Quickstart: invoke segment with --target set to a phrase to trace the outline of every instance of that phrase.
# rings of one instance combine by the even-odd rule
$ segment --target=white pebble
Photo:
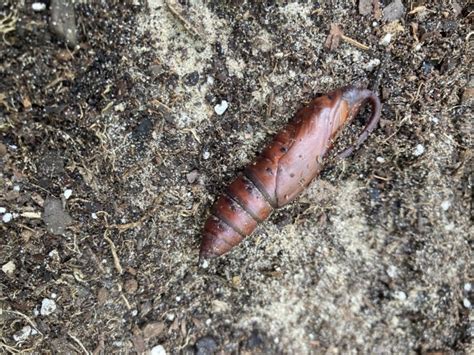
[[[413,153],[415,156],[419,156],[422,155],[425,151],[425,149],[423,145],[422,144],[418,144],[415,148]]]
[[[393,293],[394,298],[395,298],[401,301],[405,301],[407,297],[406,293],[402,291],[397,291]]]
[[[0,207],[0,214],[4,214],[6,212],[6,208],[4,207]]]
[[[368,71],[373,71],[376,67],[380,65],[380,60],[377,58],[373,58],[375,59],[371,59],[365,66],[365,69]]]
[[[215,105],[214,109],[217,115],[222,115],[228,109],[229,105],[227,101],[226,100],[222,100],[220,104]]]
[[[150,355],[166,355],[166,351],[164,347],[161,345],[157,345],[152,348],[150,352]]]
[[[8,223],[12,220],[13,216],[11,213],[5,213],[2,218],[2,219],[4,223]]]
[[[67,201],[70,198],[73,192],[73,190],[71,189],[66,189],[63,194],[64,197]]]
[[[376,158],[377,162],[382,163],[386,162],[384,161],[386,160],[382,157],[379,156]]]
[[[209,85],[213,85],[214,83],[214,78],[212,76],[208,76],[207,79],[207,84]]]
[[[13,335],[13,339],[17,342],[22,342],[26,341],[28,337],[32,334],[32,330],[31,326],[27,325]]]
[[[206,320],[205,323],[208,327],[209,326],[212,324],[212,320],[210,318]]]
[[[20,186],[19,185],[15,185],[13,188],[13,190],[17,192],[20,191]]]
[[[388,33],[380,40],[379,44],[381,45],[388,46],[390,43],[392,39],[392,34],[390,33]]]
[[[469,283],[465,283],[464,286],[464,290],[467,292],[471,291],[472,287],[472,284],[468,282]]]
[[[203,159],[205,159],[205,160],[209,159],[210,155],[211,154],[207,151],[206,150],[203,154]]]
[[[134,309],[133,311],[132,309],[131,315],[133,316],[137,316],[138,312],[138,310]]]
[[[207,269],[209,265],[208,261],[207,260],[203,260],[202,264],[201,265],[202,268]]]
[[[396,266],[392,265],[390,265],[387,270],[386,272],[388,276],[392,277],[390,278],[395,278],[397,276],[398,272],[398,270]]]
[[[176,301],[179,302],[181,301],[181,297],[180,296],[176,296]]]
[[[94,219],[98,219],[98,218],[97,214],[93,212],[92,214],[91,212],[91,218]]]
[[[44,3],[38,2],[34,2],[32,5],[32,10],[36,12],[40,12],[45,10],[46,8],[46,4]]]
[[[10,275],[12,275],[14,272],[16,268],[16,267],[13,261],[10,261],[8,262],[2,266],[2,270],[5,274]]]
[[[465,299],[464,297],[463,302],[464,307],[469,309],[472,306],[470,301],[466,298]]]
[[[51,293],[51,298],[55,299],[57,296],[57,294],[55,293]]]
[[[47,316],[55,312],[57,307],[55,301],[47,298],[44,298],[41,305],[40,314],[43,316]]]
[[[170,321],[173,321],[175,319],[175,315],[172,313],[171,313],[167,315],[167,319]]]
[[[441,208],[445,211],[446,211],[450,208],[451,204],[451,202],[447,200],[445,202],[444,200],[441,204]]]

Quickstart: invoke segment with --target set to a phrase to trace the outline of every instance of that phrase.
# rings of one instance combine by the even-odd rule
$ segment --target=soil
[[[172,1],[76,3],[77,46],[69,48],[49,29],[49,9],[34,12],[31,0],[0,4],[0,167],[0,234],[0,352],[79,353],[215,353],[271,354],[280,353],[472,353],[474,282],[472,263],[472,110],[474,87],[472,68],[472,33],[473,5],[466,1],[332,1],[308,2]],[[360,150],[342,162],[328,161],[324,172],[297,201],[275,212],[256,232],[228,255],[198,264],[200,233],[213,201],[293,114],[314,96],[348,84],[373,88],[383,101],[382,123]],[[334,148],[341,150],[362,125],[362,118]],[[338,35],[325,47],[332,25]]]

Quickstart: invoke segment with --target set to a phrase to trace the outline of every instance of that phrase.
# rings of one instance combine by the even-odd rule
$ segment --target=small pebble
[[[447,200],[445,201],[443,201],[441,205],[441,208],[445,211],[446,211],[450,208],[451,204],[451,202]]]
[[[218,346],[217,342],[213,337],[209,336],[204,336],[197,340],[195,344],[195,354],[198,355],[207,355],[214,354],[217,350]]]
[[[161,345],[157,345],[152,348],[150,352],[150,355],[166,355],[166,351],[164,347]]]
[[[209,266],[209,264],[207,260],[203,260],[202,264],[201,262],[201,267],[205,269],[207,269]]]
[[[98,218],[97,214],[93,212],[92,214],[91,212],[91,218],[94,219],[98,219]]]
[[[419,156],[422,155],[425,151],[425,149],[423,145],[422,144],[418,144],[415,148],[413,153],[415,156]]]
[[[173,321],[175,319],[175,315],[172,313],[171,313],[167,315],[167,319],[170,321]]]
[[[13,188],[14,191],[19,192],[20,190],[20,186],[19,185],[15,185]]]
[[[207,79],[207,84],[209,85],[213,85],[214,83],[214,78],[212,76],[208,76]]]
[[[2,217],[2,221],[5,223],[9,223],[12,220],[13,216],[11,213],[5,213]]]
[[[194,170],[192,171],[186,175],[187,182],[191,184],[195,182],[199,176],[199,172],[196,170]]]
[[[392,265],[390,265],[387,270],[387,272],[386,270],[388,276],[392,278],[395,278],[397,276],[398,272],[398,270],[396,266]]]
[[[406,293],[402,291],[397,291],[393,293],[394,298],[395,298],[401,301],[405,301],[407,297]]]
[[[46,8],[46,4],[44,3],[38,2],[34,2],[32,5],[32,10],[36,12],[40,12],[45,10]]]
[[[207,151],[206,150],[203,154],[203,159],[205,159],[205,160],[209,159],[210,155],[211,154]]]
[[[464,290],[467,292],[471,291],[472,287],[472,284],[468,282],[469,283],[465,283],[464,286]]]
[[[380,65],[381,62],[380,61],[378,58],[373,58],[375,59],[371,59],[365,66],[365,69],[368,71],[373,71],[376,67]]]
[[[379,157],[376,158],[377,162],[382,163],[386,162],[385,161],[385,159],[384,158],[379,156]]]
[[[4,214],[6,212],[6,208],[4,207],[0,207],[0,214]]]
[[[470,309],[471,307],[472,306],[470,301],[466,298],[465,299],[464,297],[463,302],[464,307]]]
[[[72,192],[72,189],[66,189],[63,194],[63,195],[66,200],[70,198],[72,194],[73,190]]]
[[[31,326],[27,325],[22,328],[22,329],[18,331],[13,335],[13,339],[17,342],[22,342],[26,341],[28,337],[32,334],[32,330]]]
[[[40,314],[43,316],[47,316],[55,312],[57,307],[55,301],[47,298],[44,298],[41,305]]]
[[[390,33],[388,33],[380,40],[379,44],[384,46],[388,46],[390,43],[392,39],[392,34]]]
[[[217,115],[223,115],[226,110],[228,109],[229,105],[227,101],[226,100],[222,100],[220,104],[215,105],[214,109]]]
[[[13,261],[10,261],[8,262],[2,266],[2,270],[5,274],[10,275],[12,275],[14,272],[16,268],[16,267]]]

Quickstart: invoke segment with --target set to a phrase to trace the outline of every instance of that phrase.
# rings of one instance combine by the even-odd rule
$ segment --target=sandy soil
[[[33,11],[31,1],[9,2],[0,6],[0,190],[0,353],[34,352],[49,353],[186,353],[298,354],[341,353],[472,353],[474,282],[472,259],[472,107],[474,94],[472,32],[473,6],[466,1],[379,1],[380,9],[371,8],[371,1],[272,2],[172,1],[151,0],[105,5],[77,4],[75,8],[79,44],[70,51],[48,27],[49,10]],[[342,163],[328,162],[325,171],[297,201],[274,213],[253,235],[226,256],[210,261],[205,269],[198,264],[200,233],[213,200],[299,108],[315,96],[348,83],[376,89],[384,105],[381,125],[359,151]],[[338,24],[346,36],[331,49],[324,46],[332,24]],[[336,151],[356,135],[362,121],[337,144]],[[229,106],[221,116],[214,109],[225,100]]]

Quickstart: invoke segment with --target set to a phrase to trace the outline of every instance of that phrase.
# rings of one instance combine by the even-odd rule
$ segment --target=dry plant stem
[[[104,234],[104,238],[109,244],[113,258],[115,267],[116,268],[118,273],[121,274],[123,273],[123,269],[120,263],[120,260],[117,254],[115,245],[111,239],[105,234],[107,234],[107,230]]]

